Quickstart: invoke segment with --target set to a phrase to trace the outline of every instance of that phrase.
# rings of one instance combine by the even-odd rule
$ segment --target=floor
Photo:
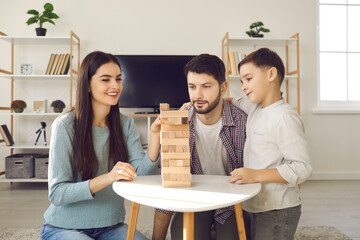
[[[302,208],[302,214],[299,225],[302,226],[320,226],[327,225],[335,227],[353,239],[360,240],[360,181],[309,181],[301,185],[301,193],[303,201]],[[0,183],[0,227],[21,228],[39,228],[43,221],[42,216],[49,204],[47,197],[47,183]],[[154,209],[144,206],[140,206],[140,210],[137,228],[152,228]],[[126,207],[128,213],[131,203],[126,200]]]

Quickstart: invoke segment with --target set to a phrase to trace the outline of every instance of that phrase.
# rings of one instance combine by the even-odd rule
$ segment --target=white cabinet
[[[9,66],[5,67],[0,65],[0,86],[3,97],[0,97],[0,124],[7,124],[15,143],[13,146],[7,146],[3,143],[0,143],[2,156],[16,152],[37,152],[44,153],[48,152],[50,137],[50,127],[55,118],[59,116],[59,113],[54,113],[50,105],[53,100],[61,99],[67,105],[63,112],[68,111],[74,103],[75,95],[76,76],[80,67],[80,38],[75,34],[71,30],[69,36],[57,36],[35,37],[23,36],[8,36],[0,31],[0,42],[2,51],[0,64],[6,62]],[[62,54],[66,53],[70,53],[70,65],[68,74],[64,75],[46,75],[45,73],[52,53]],[[23,113],[14,113],[10,107],[11,102],[16,99],[24,100],[27,104],[27,107]],[[33,108],[33,101],[37,100],[47,100],[46,112],[34,113]],[[37,137],[36,131],[41,128],[40,122],[46,122],[47,146],[44,145],[44,138],[42,132],[37,145],[34,144]],[[45,179],[5,179],[4,172],[0,172],[0,181],[17,182],[25,182],[48,181]],[[34,72],[30,75],[20,75],[20,65],[24,63],[31,64]],[[0,157],[0,161],[4,161],[4,157]],[[5,101],[4,95],[9,95]]]
[[[253,38],[229,38],[229,33],[226,33],[222,40],[222,59],[226,66],[226,79],[229,83],[228,96],[237,96],[241,95],[241,86],[239,74],[231,75],[230,66],[230,52],[238,52],[244,54],[248,54],[260,48],[265,47],[277,52],[284,62],[285,68],[285,77],[282,86],[283,97],[293,106],[296,111],[300,114],[300,81],[299,58],[299,34],[297,33],[289,38],[281,39]]]

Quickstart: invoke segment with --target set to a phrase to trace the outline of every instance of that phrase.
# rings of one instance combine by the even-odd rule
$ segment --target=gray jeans
[[[213,220],[215,211],[206,211],[204,212],[198,212],[194,213],[194,240],[208,240],[212,239],[223,240],[238,240],[238,234],[236,222],[235,215],[229,217],[223,225]],[[171,224],[171,240],[183,240],[183,213],[174,213]]]
[[[255,213],[250,213],[243,210],[244,217],[247,240],[293,240],[300,217],[301,213],[301,205],[297,205],[299,206],[277,210],[273,210],[265,212]]]

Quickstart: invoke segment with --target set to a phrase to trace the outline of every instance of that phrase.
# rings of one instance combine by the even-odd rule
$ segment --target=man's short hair
[[[186,76],[187,76],[189,72],[194,72],[200,74],[204,73],[212,76],[218,81],[219,85],[220,86],[224,81],[225,83],[225,66],[222,60],[218,57],[214,55],[206,54],[201,54],[191,59],[186,65],[184,69],[184,72]]]
[[[280,86],[281,85],[284,78],[285,70],[284,65],[282,60],[277,53],[267,48],[261,48],[246,56],[238,65],[238,69],[240,73],[240,70],[241,66],[247,63],[253,63],[255,66],[260,68],[269,67],[269,68],[274,67],[277,69],[277,73]]]

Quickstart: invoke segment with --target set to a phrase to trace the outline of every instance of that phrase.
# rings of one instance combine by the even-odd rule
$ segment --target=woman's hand
[[[119,161],[108,174],[109,174],[109,178],[111,182],[122,180],[127,180],[132,181],[134,177],[138,176],[137,175],[135,170],[131,164],[122,162]]]
[[[150,131],[150,136],[148,146],[148,154],[151,161],[155,162],[157,159],[159,154],[160,148],[160,133],[161,127],[160,114],[153,123],[152,123]]]

